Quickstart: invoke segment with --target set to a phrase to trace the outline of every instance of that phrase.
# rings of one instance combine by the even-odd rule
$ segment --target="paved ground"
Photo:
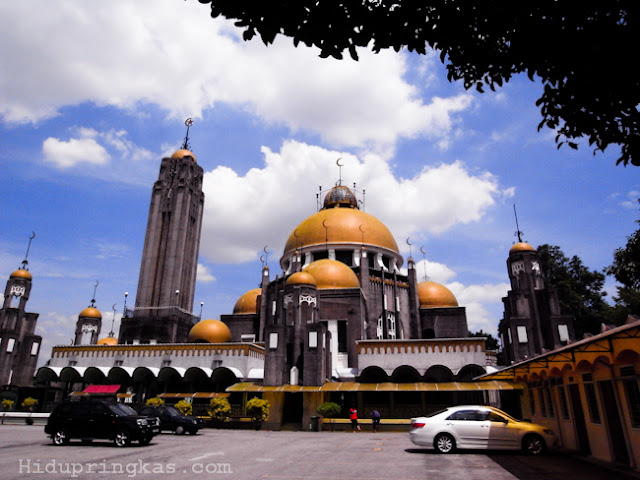
[[[223,478],[237,480],[269,479],[276,480],[469,480],[478,479],[505,480],[578,479],[583,480],[622,479],[626,477],[560,454],[553,454],[535,458],[513,453],[481,452],[440,455],[417,448],[409,441],[407,433],[285,432],[226,430],[203,430],[197,436],[164,434],[155,437],[150,446],[120,449],[107,442],[95,442],[90,445],[73,442],[67,447],[54,447],[45,435],[41,426],[1,425],[0,430],[0,478],[4,480],[21,479],[65,479],[72,478],[113,480],[131,478],[156,479],[204,479]]]

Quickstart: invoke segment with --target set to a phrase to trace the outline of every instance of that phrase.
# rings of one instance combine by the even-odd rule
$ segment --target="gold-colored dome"
[[[300,284],[317,286],[317,283],[314,277],[310,273],[301,271],[302,272],[296,272],[289,276],[286,281],[286,285],[291,285]]]
[[[373,216],[354,208],[339,208],[335,207],[321,210],[300,223],[289,237],[285,246],[284,253],[289,252],[306,246],[330,244],[341,244],[346,243],[372,245],[385,248],[399,253],[396,241],[385,225]]]
[[[510,248],[509,253],[512,253],[520,251],[535,251],[535,250],[529,243],[523,242],[520,242],[516,243]]]
[[[86,308],[80,312],[79,317],[85,317],[96,318],[101,319],[102,317],[101,312],[97,309],[94,307],[88,307]]]
[[[171,158],[176,159],[181,159],[185,157],[191,157],[196,164],[197,162],[195,155],[190,151],[185,149],[181,149],[174,152],[171,156]]]
[[[19,269],[11,273],[10,278],[21,278],[31,280],[32,276],[30,272],[24,269]]]
[[[325,197],[323,205],[325,209],[338,206],[341,207],[358,208],[357,198],[351,190],[347,186],[338,185],[330,190]]]
[[[438,283],[430,281],[426,281],[418,283],[418,293],[420,304],[420,308],[433,308],[458,307],[458,303],[456,298],[448,288]]]
[[[104,346],[116,345],[118,344],[118,340],[116,338],[112,337],[105,337],[97,341],[97,345],[106,345]]]
[[[195,324],[191,329],[188,336],[188,341],[191,342],[218,343],[223,343],[231,340],[231,333],[227,325],[221,321],[213,319],[206,319]]]
[[[311,263],[302,270],[314,277],[318,289],[356,288],[360,287],[359,281],[355,273],[345,264],[337,260],[323,259]]]
[[[233,310],[233,314],[253,314],[257,313],[257,297],[261,295],[262,289],[260,288],[256,288],[248,291],[239,298],[236,303]]]

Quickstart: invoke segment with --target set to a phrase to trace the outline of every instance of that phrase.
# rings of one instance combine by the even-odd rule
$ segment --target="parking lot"
[[[84,478],[113,480],[131,478],[162,479],[186,478],[267,479],[382,480],[521,479],[526,480],[578,478],[582,480],[617,479],[631,478],[558,453],[533,458],[510,452],[475,452],[440,455],[415,447],[409,440],[407,433],[387,432],[376,434],[369,432],[282,432],[239,430],[201,430],[196,436],[165,434],[155,437],[149,446],[118,448],[111,443],[97,441],[87,445],[75,440],[69,446],[55,447],[45,435],[42,426],[1,425],[0,430],[0,471],[2,480],[38,478],[57,479]]]

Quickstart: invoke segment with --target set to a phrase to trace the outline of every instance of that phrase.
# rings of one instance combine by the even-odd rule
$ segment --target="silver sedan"
[[[533,455],[539,454],[555,444],[555,436],[553,431],[544,426],[517,420],[506,413],[496,408],[487,406],[455,406],[438,411],[424,417],[412,418],[411,423],[410,439],[416,445],[434,449],[441,453],[450,453],[457,449],[498,449],[521,450]]]

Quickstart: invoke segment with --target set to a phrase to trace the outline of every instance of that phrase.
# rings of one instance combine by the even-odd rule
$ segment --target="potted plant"
[[[13,407],[14,403],[15,402],[6,398],[2,400],[0,404],[1,404],[3,411],[10,411]]]
[[[154,398],[150,398],[146,401],[146,405],[151,406],[163,406],[165,403],[163,399],[159,397],[152,397]]]
[[[30,397],[26,397],[21,404],[21,408],[22,408],[26,411],[33,412],[39,403],[37,399]],[[35,422],[33,422],[33,418],[31,416],[27,417],[26,417],[25,421],[27,425],[31,425]]]
[[[228,400],[225,398],[216,398],[211,399],[210,403],[210,407],[208,410],[208,412],[214,425],[219,425],[224,422],[228,421],[228,415],[231,411],[231,407]]]
[[[334,424],[332,419],[340,415],[341,411],[341,407],[337,403],[331,402],[325,402],[318,406],[317,412],[321,417],[330,419],[330,427],[331,431],[334,431]]]
[[[268,419],[269,415],[269,411],[270,405],[268,401],[257,397],[252,397],[246,404],[246,409],[249,416],[252,417],[252,421],[255,429],[258,430],[261,428],[262,423]]]
[[[181,400],[175,404],[174,407],[180,411],[185,415],[192,415],[192,404],[184,400]]]

